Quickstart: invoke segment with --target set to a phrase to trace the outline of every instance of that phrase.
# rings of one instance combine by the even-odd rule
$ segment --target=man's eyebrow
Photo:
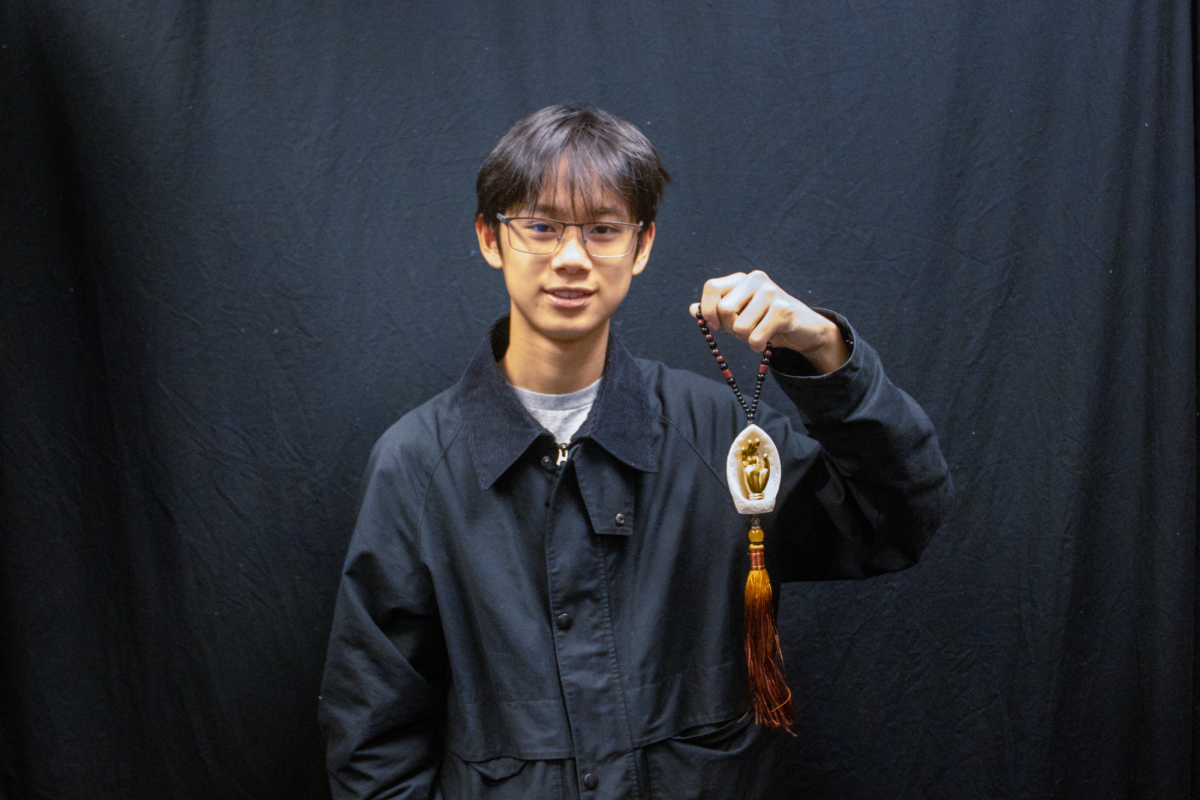
[[[533,212],[537,215],[556,219],[566,210],[555,205],[547,204],[539,204],[534,207]],[[603,206],[592,208],[592,218],[598,218],[606,216],[621,216],[620,210],[612,207]]]

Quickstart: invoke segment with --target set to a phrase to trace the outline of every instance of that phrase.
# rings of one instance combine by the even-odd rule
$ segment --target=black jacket
[[[479,350],[458,384],[405,416],[379,440],[369,461],[361,509],[345,565],[328,654],[320,710],[334,797],[479,798],[754,797],[771,738],[751,723],[742,637],[742,598],[748,566],[745,518],[737,515],[724,482],[725,453],[746,419],[728,386],[633,357],[613,338],[595,404],[560,466],[553,438],[525,412],[495,363],[508,344],[504,320]],[[774,581],[857,578],[903,569],[915,562],[947,507],[951,485],[932,427],[916,403],[886,380],[875,352],[836,318],[852,345],[851,361],[831,375],[813,378],[807,361],[791,351],[775,350],[774,376],[801,412],[807,435],[771,409],[760,409],[757,423],[771,434],[784,459],[777,510],[763,518],[768,572]]]

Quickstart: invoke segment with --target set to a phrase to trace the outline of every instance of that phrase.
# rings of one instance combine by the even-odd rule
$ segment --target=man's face
[[[531,254],[512,249],[506,227],[501,225],[498,231],[480,217],[476,219],[476,228],[482,254],[491,266],[502,270],[511,302],[511,336],[532,336],[531,344],[571,343],[587,338],[607,337],[610,318],[625,297],[632,278],[645,268],[654,237],[653,223],[642,234],[640,248],[625,257],[601,258],[590,255],[585,248],[580,227],[567,228],[558,247],[549,254]],[[591,198],[594,210],[590,218],[584,218],[586,205],[578,195],[573,201],[560,168],[558,182],[551,192],[542,194],[533,207],[506,209],[505,217],[531,216],[575,223],[604,221],[635,223],[625,203],[603,192]]]

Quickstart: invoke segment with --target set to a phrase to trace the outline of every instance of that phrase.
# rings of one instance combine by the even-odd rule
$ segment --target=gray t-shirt
[[[565,394],[544,394],[516,387],[512,387],[521,403],[534,419],[553,435],[558,443],[567,444],[586,419],[597,395],[600,381],[599,380],[583,389]]]

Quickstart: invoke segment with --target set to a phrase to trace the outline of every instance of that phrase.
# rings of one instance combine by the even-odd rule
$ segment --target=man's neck
[[[508,349],[500,363],[509,382],[516,387],[546,394],[565,394],[583,389],[600,379],[605,361],[609,328],[608,324],[580,339],[565,342],[549,339],[526,329],[515,316],[511,323]]]

